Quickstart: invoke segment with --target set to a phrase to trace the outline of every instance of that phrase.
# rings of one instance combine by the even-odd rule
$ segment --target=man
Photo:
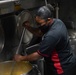
[[[57,19],[54,19],[52,15],[52,9],[49,5],[47,6],[43,6],[38,9],[36,16],[36,18],[35,18],[37,23],[39,24],[39,28],[35,29],[31,27],[30,26],[29,22],[28,21],[24,23],[25,29],[26,27],[29,31],[38,36],[43,36],[42,39],[42,41],[41,41],[39,49],[37,50],[38,51],[26,56],[16,55],[15,55],[14,59],[17,61],[24,61],[22,60],[28,61],[32,61],[37,60],[43,57],[44,57],[46,64],[47,68],[46,66],[47,70],[46,68],[47,72],[47,75],[64,75],[65,71],[72,65],[75,60],[73,56],[72,50],[70,45],[68,35],[67,30],[64,24],[61,20]]]

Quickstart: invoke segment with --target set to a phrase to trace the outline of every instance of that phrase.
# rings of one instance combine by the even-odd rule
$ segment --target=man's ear
[[[51,18],[48,18],[48,21],[51,21]]]
[[[47,24],[51,22],[52,22],[52,18],[48,18],[47,20]]]
[[[49,18],[47,20],[48,24],[50,22],[52,22],[52,20],[53,19]]]

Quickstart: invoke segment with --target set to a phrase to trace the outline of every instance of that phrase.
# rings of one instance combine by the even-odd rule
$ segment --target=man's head
[[[36,20],[41,26],[46,25],[50,22],[51,22],[51,21],[53,17],[52,11],[55,9],[49,4],[47,6],[43,6],[39,8],[36,14]]]

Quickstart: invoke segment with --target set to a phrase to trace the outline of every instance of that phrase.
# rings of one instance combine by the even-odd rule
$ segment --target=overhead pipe
[[[56,5],[56,17],[58,20],[59,16],[59,11],[58,2]]]
[[[2,4],[12,2],[19,1],[17,0],[2,0],[1,2],[0,0],[0,4]]]
[[[47,7],[48,2],[47,4],[47,0],[45,0],[45,4]]]

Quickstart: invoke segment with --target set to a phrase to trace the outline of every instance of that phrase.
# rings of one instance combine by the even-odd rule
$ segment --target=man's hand
[[[30,22],[29,21],[26,21],[21,25],[25,27],[30,27]]]
[[[22,56],[18,54],[17,53],[14,57],[14,60],[20,62],[18,61],[22,61],[23,60],[23,56]]]

